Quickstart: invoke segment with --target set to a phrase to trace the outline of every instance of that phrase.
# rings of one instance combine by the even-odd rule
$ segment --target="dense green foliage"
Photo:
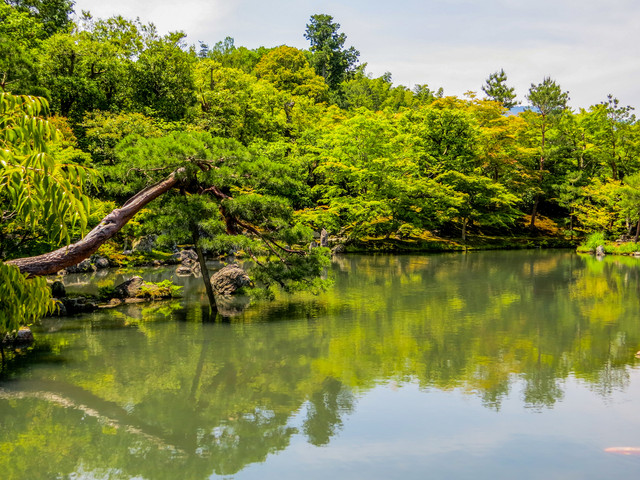
[[[346,37],[345,33],[339,33],[340,25],[334,22],[331,16],[324,14],[317,14],[312,16],[305,32],[305,38],[311,42],[310,51],[312,55],[312,61],[317,73],[323,77],[332,89],[338,89],[340,85],[353,70],[360,54],[354,47],[344,48]]]
[[[85,167],[66,161],[68,154],[58,149],[57,156],[53,154],[57,132],[49,122],[41,118],[48,108],[46,100],[25,96],[16,96],[2,92],[0,98],[0,215],[2,222],[0,229],[0,260],[6,255],[2,253],[11,246],[15,251],[29,234],[35,232],[53,244],[63,240],[69,240],[76,224],[82,232],[87,224],[89,210],[89,200],[83,193],[83,188],[93,176]],[[15,267],[6,265],[0,261],[0,335],[16,330],[21,324],[31,321],[53,309],[49,290],[44,279],[29,280]]]
[[[182,187],[146,210],[134,234],[155,233],[166,247],[193,241],[215,253],[242,251],[257,259],[286,257],[287,269],[264,264],[264,283],[300,282],[298,272],[317,273],[320,263],[300,265],[302,251],[307,249],[313,230],[327,229],[339,242],[348,244],[376,238],[425,241],[435,237],[465,242],[471,237],[551,234],[572,239],[597,230],[610,237],[636,234],[639,214],[640,128],[630,107],[623,107],[613,98],[575,112],[567,108],[568,94],[550,77],[532,86],[526,97],[533,107],[517,115],[506,114],[515,97],[502,70],[491,75],[483,88],[489,99],[447,97],[423,83],[411,89],[393,84],[389,73],[374,79],[358,61],[357,49],[345,47],[346,36],[330,15],[313,15],[303,34],[311,42],[308,52],[286,46],[252,49],[236,46],[230,37],[212,46],[188,46],[183,31],[159,35],[154,26],[118,17],[97,20],[85,13],[76,25],[69,20],[71,1],[0,3],[0,88],[13,94],[40,95],[52,106],[48,123],[45,109],[26,112],[41,139],[35,142],[6,137],[3,155],[12,157],[2,168],[0,258],[7,259],[42,252],[62,239],[78,238],[85,223],[95,224],[101,216],[89,216],[81,192],[89,167],[98,171],[102,180],[88,191],[98,212],[107,212],[135,192],[180,169]],[[3,107],[2,128],[15,120],[15,106]],[[61,202],[60,189],[70,192]],[[125,229],[120,240],[133,234]],[[31,174],[47,170],[51,175]]]

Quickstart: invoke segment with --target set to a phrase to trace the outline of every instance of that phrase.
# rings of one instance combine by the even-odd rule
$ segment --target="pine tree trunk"
[[[640,236],[640,218],[639,216],[638,223],[636,229],[636,233],[634,239],[634,243],[637,243]]]
[[[193,240],[201,270],[202,277],[209,302],[211,312],[214,316],[217,312],[217,306],[215,296],[211,284],[211,278],[207,267],[205,258],[201,247],[199,243],[199,238],[200,238],[197,226],[192,226],[192,234]]]
[[[164,180],[141,191],[132,197],[120,208],[114,210],[102,219],[102,221],[83,238],[75,243],[61,248],[49,253],[33,257],[29,257],[12,260],[5,263],[17,266],[21,272],[33,276],[38,276],[54,274],[67,267],[75,265],[93,254],[103,244],[115,235],[133,216],[150,202],[177,185],[180,181],[175,175],[184,169],[179,169]]]

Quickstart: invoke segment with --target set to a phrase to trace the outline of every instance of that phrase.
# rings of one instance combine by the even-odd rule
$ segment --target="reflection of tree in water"
[[[297,429],[287,426],[288,415],[278,414],[257,409],[252,412],[245,413],[238,418],[225,422],[208,432],[202,430],[198,438],[198,442],[201,446],[196,449],[196,453],[201,456],[210,458],[214,466],[214,472],[219,475],[227,475],[236,473],[249,464],[254,463],[264,462],[268,455],[285,449],[289,445],[292,434],[297,433]]]
[[[617,390],[623,390],[629,385],[630,379],[629,371],[625,368],[621,368],[613,365],[608,361],[602,368],[595,372],[589,385],[590,385],[591,390],[597,393],[603,397],[607,397]]]
[[[425,389],[459,390],[479,395],[485,406],[498,410],[514,384],[522,381],[524,405],[536,408],[551,407],[563,398],[562,380],[573,375],[604,395],[627,384],[629,362],[640,347],[637,294],[639,283],[637,264],[592,263],[575,255],[552,252],[520,252],[458,255],[341,257],[336,268],[336,288],[321,296],[282,297],[271,303],[258,303],[237,316],[219,323],[208,319],[198,291],[187,292],[186,304],[176,309],[169,304],[100,312],[67,325],[62,336],[55,332],[62,325],[52,318],[51,351],[65,361],[65,369],[50,365],[51,352],[40,370],[34,366],[28,373],[36,381],[53,377],[64,387],[69,403],[93,408],[99,415],[76,424],[83,411],[48,405],[46,395],[18,401],[0,399],[0,447],[23,451],[12,471],[29,471],[26,459],[41,455],[63,475],[73,473],[76,463],[56,459],[58,446],[77,453],[87,471],[118,467],[124,478],[205,478],[213,473],[229,476],[286,448],[297,431],[293,424],[299,411],[306,406],[302,431],[312,445],[325,445],[343,428],[344,416],[354,409],[354,391],[366,391],[385,379],[416,382]],[[0,469],[7,467],[10,456],[0,457]],[[42,445],[42,435],[59,440]],[[42,382],[40,394],[53,389]],[[174,445],[176,452],[157,445]]]
[[[543,364],[538,364],[537,368],[531,370],[523,375],[524,384],[523,399],[526,406],[535,408],[546,407],[551,407],[558,401],[562,399],[563,395],[563,390],[559,387],[557,374],[552,366]]]
[[[329,376],[323,383],[321,389],[311,394],[308,400],[306,417],[303,427],[303,431],[307,436],[310,443],[317,446],[327,445],[332,437],[343,427],[342,419],[342,415],[352,413],[354,406],[354,397],[351,391],[347,388],[339,381]]]

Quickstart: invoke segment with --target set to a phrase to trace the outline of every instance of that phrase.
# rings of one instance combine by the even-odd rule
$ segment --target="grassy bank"
[[[605,254],[616,255],[631,255],[640,256],[640,242],[626,241],[617,240],[615,241],[607,240],[602,232],[598,232],[591,235],[576,248],[579,253],[596,253],[596,249],[600,246],[602,246]]]
[[[447,252],[477,250],[493,250],[539,248],[576,248],[576,242],[566,238],[542,235],[536,236],[511,236],[507,237],[479,235],[470,235],[464,243],[459,239],[454,239],[432,236],[427,238],[421,237],[400,238],[391,236],[387,238],[364,238],[346,245],[346,252],[359,253],[382,252],[397,253],[416,252]]]

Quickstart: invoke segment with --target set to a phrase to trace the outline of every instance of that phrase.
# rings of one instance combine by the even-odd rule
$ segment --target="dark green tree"
[[[437,91],[429,88],[428,84],[417,84],[414,86],[413,93],[414,97],[417,103],[424,105],[427,105],[435,100],[444,96],[444,90],[441,86]]]
[[[516,96],[515,92],[515,88],[506,86],[507,76],[503,69],[500,70],[491,74],[482,87],[482,89],[489,98],[502,104],[507,109],[511,109],[520,103],[515,100]]]
[[[333,22],[333,17],[325,14],[311,15],[310,23],[306,25],[305,38],[311,42],[312,62],[317,74],[323,77],[332,90],[336,90],[342,81],[346,79],[349,74],[353,72],[358,61],[359,53],[354,47],[343,48],[347,37],[344,33],[339,33],[340,24]]]
[[[34,86],[37,82],[37,71],[35,49],[40,43],[41,39],[45,36],[42,24],[26,12],[14,8],[0,1],[0,91],[11,91],[15,93],[41,93],[34,91]]]
[[[194,51],[187,50],[184,41],[186,35],[182,32],[172,32],[161,38],[148,42],[147,47],[132,66],[131,71],[132,95],[134,104],[148,113],[169,120],[182,120],[189,108],[196,102],[193,70],[197,57]]]
[[[545,77],[541,83],[537,85],[531,84],[527,98],[531,104],[545,120],[559,116],[566,108],[569,97],[568,92],[563,92],[560,86],[553,80],[549,77]]]
[[[549,77],[545,77],[541,83],[537,85],[531,84],[527,98],[531,104],[535,111],[536,115],[530,116],[530,120],[534,129],[539,133],[539,162],[538,166],[540,178],[539,177],[540,184],[543,184],[545,167],[545,162],[548,157],[548,152],[547,137],[549,129],[556,125],[562,113],[566,110],[569,97],[568,92],[563,92],[560,86],[553,80]],[[537,193],[535,197],[531,217],[530,228],[534,229],[537,212],[540,199],[540,193]]]
[[[58,32],[67,31],[73,23],[70,17],[74,12],[73,8],[75,3],[73,0],[4,0],[10,5],[21,11],[27,12],[42,23],[48,37]]]
[[[638,146],[633,133],[633,127],[636,122],[636,116],[632,113],[633,107],[620,105],[619,100],[609,94],[607,100],[590,108],[590,112],[588,124],[588,133],[595,147],[595,154],[604,171],[615,181],[623,180],[626,174],[633,173],[638,167],[637,158]]]

